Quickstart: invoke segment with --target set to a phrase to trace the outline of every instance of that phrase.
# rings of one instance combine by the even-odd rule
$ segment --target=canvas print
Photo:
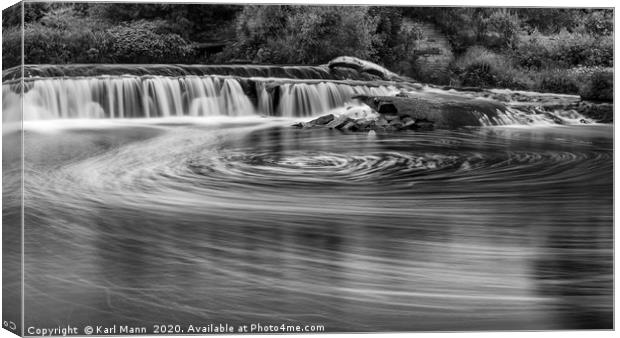
[[[2,11],[2,137],[3,329],[21,336],[172,334],[205,334],[565,330],[613,330],[613,119],[614,8],[449,7],[273,4],[85,2],[26,2],[16,4]]]

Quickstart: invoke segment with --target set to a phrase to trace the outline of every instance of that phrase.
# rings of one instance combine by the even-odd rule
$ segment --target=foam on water
[[[23,120],[126,118],[160,118],[190,116],[208,117],[217,116],[250,116],[255,115],[297,117],[315,116],[350,102],[353,95],[388,95],[396,92],[393,87],[384,85],[366,85],[355,82],[349,83],[321,81],[275,83],[273,78],[238,78],[213,75],[201,76],[191,75],[178,77],[156,76],[132,76],[128,75],[68,78],[46,78],[28,79],[25,86]],[[22,119],[19,90],[15,83],[3,83],[3,121],[17,121]]]

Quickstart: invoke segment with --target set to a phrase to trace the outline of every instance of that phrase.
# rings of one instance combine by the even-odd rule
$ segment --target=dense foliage
[[[370,59],[374,51],[373,45],[376,26],[374,19],[368,15],[368,9],[364,7],[297,6],[246,6],[238,16],[236,33],[238,42],[230,46],[219,56],[219,60],[224,61],[231,58],[239,58],[258,63],[278,63],[317,64],[324,63],[335,57],[342,55],[353,55],[365,59]]]
[[[200,5],[85,3],[24,3],[24,51],[25,63],[116,63],[189,63],[198,62],[195,51],[195,41],[202,41],[226,36],[227,27],[241,8],[240,6],[222,5],[205,6]],[[22,31],[20,29],[20,6],[13,6],[3,12],[3,69],[20,64],[20,44]]]
[[[613,64],[613,11],[600,9],[537,8],[527,9],[503,8],[382,7],[363,6],[237,5],[94,3],[28,3],[24,5],[24,43],[26,63],[223,63],[233,62],[297,64],[322,64],[337,56],[346,55],[362,58],[382,65],[398,73],[414,77],[421,81],[452,85],[502,87],[576,93],[598,98],[609,98],[610,70]],[[425,52],[419,49],[425,33],[421,24],[433,24],[449,42],[448,50],[435,51],[453,58],[442,76],[437,76],[435,69],[427,70],[419,60]],[[21,22],[19,5],[3,11],[3,69],[20,64]]]
[[[451,68],[453,76],[450,82],[458,85],[492,87],[498,87],[578,94],[591,99],[613,100],[613,10],[536,8],[532,9],[444,8],[407,8],[404,13],[410,18],[434,23],[448,38],[456,56]]]

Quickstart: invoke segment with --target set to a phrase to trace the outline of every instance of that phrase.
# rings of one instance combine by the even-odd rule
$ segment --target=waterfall
[[[476,115],[480,122],[480,125],[485,126],[530,125],[534,126],[565,125],[588,124],[595,123],[595,121],[581,114],[574,109],[564,110],[545,111],[535,108],[524,108],[506,107],[505,109],[496,111],[496,114],[485,114],[479,113]]]
[[[144,76],[122,75],[118,76],[31,78],[25,79],[23,119],[30,120],[79,118],[93,119],[100,118],[147,118],[185,116],[233,116],[256,115],[295,117],[312,116],[346,104],[351,101],[351,97],[358,94],[375,95],[387,95],[395,91],[394,87],[338,83],[327,80],[317,80],[306,83],[296,81],[270,78],[246,78],[242,79],[215,75],[192,75],[176,77],[148,75]],[[19,120],[21,116],[19,111],[7,113],[19,100],[19,91],[14,81],[4,81],[3,86],[3,102],[4,120]]]
[[[166,65],[133,66],[121,65],[97,65],[89,68],[84,65],[29,65],[25,71],[23,109],[21,103],[21,81],[13,77],[18,73],[15,68],[3,72],[3,121],[66,119],[105,119],[230,116],[278,116],[291,118],[316,116],[352,103],[352,96],[393,96],[406,90],[407,96],[420,98],[422,103],[413,109],[425,114],[432,110],[435,118],[456,120],[455,125],[536,125],[589,123],[593,121],[574,111],[544,111],[531,107],[512,106],[508,103],[471,97],[464,94],[457,94],[437,88],[411,86],[406,82],[361,81],[355,77],[340,79],[352,74],[333,72],[321,66],[236,66]]]
[[[279,108],[279,112],[281,116],[295,117],[298,116],[311,116],[344,105],[349,102],[351,97],[356,95],[385,96],[392,94],[397,90],[393,87],[382,86],[378,87],[358,86],[351,86],[343,84],[327,82],[322,82],[315,85],[300,83],[284,85],[281,87],[282,93]]]

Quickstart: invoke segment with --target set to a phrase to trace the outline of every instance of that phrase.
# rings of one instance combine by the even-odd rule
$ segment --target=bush
[[[531,86],[530,80],[520,71],[513,66],[511,60],[504,56],[490,51],[480,46],[475,46],[470,48],[460,57],[456,60],[452,66],[453,71],[460,81],[462,86],[489,87],[499,87],[515,89],[525,89]]]
[[[24,28],[24,51],[25,63],[37,64],[50,63],[54,64],[96,62],[114,62],[109,56],[109,52],[106,48],[109,44],[109,37],[105,32],[106,26],[95,20],[90,20],[77,14],[70,8],[61,8],[49,12],[38,21],[26,24]],[[102,52],[95,55],[94,50]]]
[[[22,32],[18,25],[14,27],[4,28],[2,34],[2,64],[4,69],[20,65],[22,61],[22,48],[21,50],[22,42]]]
[[[595,71],[590,74],[585,81],[580,81],[579,95],[584,99],[590,100],[613,101],[613,71],[606,71],[602,70],[600,71]]]
[[[593,35],[612,35],[614,26],[613,17],[613,12],[609,11],[602,10],[600,11],[595,11],[586,17],[583,24],[586,32]]]
[[[26,24],[24,30],[24,51],[25,63],[36,64],[99,63],[112,63],[116,62],[133,63],[177,63],[181,61],[191,61],[193,56],[193,46],[176,34],[166,33],[166,22],[156,21],[138,21],[119,25],[111,27],[103,21],[91,20],[79,15],[71,8],[61,8],[49,12],[40,21]],[[20,63],[20,31],[18,27],[3,30],[3,66],[6,68]]]
[[[564,69],[559,68],[530,71],[527,73],[533,80],[532,90],[544,92],[552,92],[579,95],[585,99],[592,100],[613,101],[613,69],[596,67],[589,68],[585,67],[578,67],[580,68]]]
[[[517,44],[519,37],[519,31],[520,25],[519,18],[506,9],[500,9],[492,13],[488,19],[489,31],[493,32],[499,35],[501,43],[503,43],[505,47],[511,48]]]
[[[377,24],[367,14],[367,7],[348,7],[344,6],[334,7],[317,6],[315,7],[307,7],[299,11],[289,19],[288,32],[295,60],[290,60],[305,63],[316,64],[325,63],[337,56],[350,55],[369,60],[374,51],[372,45]]]
[[[564,31],[559,34],[551,36],[545,36],[538,33],[534,33],[521,41],[514,53],[519,65],[526,68],[550,68],[554,67],[571,68],[580,66],[593,67],[597,66],[608,67],[613,66],[613,38],[610,36],[596,37],[589,34],[581,33],[570,33]]]
[[[569,32],[575,29],[583,18],[583,14],[581,9],[561,8],[526,8],[517,10],[517,12],[523,23],[524,28],[529,32],[539,31],[548,34],[555,34],[564,29],[568,30]]]
[[[23,2],[23,18],[26,23],[36,22],[46,15],[51,10],[52,4],[48,2]],[[20,26],[22,23],[22,3],[20,2],[8,8],[7,8],[2,11],[2,24],[3,30],[11,27]]]
[[[45,26],[41,24],[38,23],[30,25],[26,25],[24,32],[24,51],[25,63],[36,64],[42,64],[49,63],[56,64],[94,62],[86,52],[94,48],[101,48],[107,44],[96,38],[102,33],[96,33],[88,29],[68,29],[68,30]],[[107,58],[100,61],[109,62],[114,60]]]
[[[220,55],[218,59],[223,61],[227,59],[245,59],[259,63],[274,63],[319,64],[328,62],[332,58],[343,55],[350,55],[366,59],[373,59],[374,51],[373,46],[376,23],[368,13],[368,7],[294,6],[246,6],[239,15],[237,21],[237,43],[225,49]]]
[[[578,94],[579,90],[579,82],[576,76],[567,69],[546,69],[530,73],[530,76],[535,80],[534,91],[570,94]]]
[[[177,34],[164,33],[160,34],[156,33],[157,29],[163,23],[156,21],[147,21],[142,20],[134,22],[128,23],[113,27],[107,31],[110,39],[110,52],[112,57],[116,62],[127,63],[177,63],[182,60],[191,56],[193,52],[192,46]]]

